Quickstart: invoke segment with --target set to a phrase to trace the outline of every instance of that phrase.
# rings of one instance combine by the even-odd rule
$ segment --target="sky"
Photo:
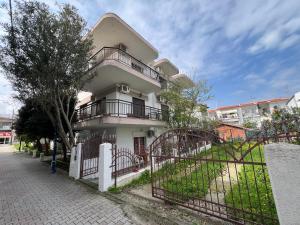
[[[218,1],[204,0],[188,0],[184,1],[174,0],[88,0],[41,0],[49,5],[51,9],[56,10],[59,4],[70,3],[76,7],[81,15],[87,22],[87,27],[91,28],[104,13],[113,12],[117,14],[154,46],[159,52],[159,58],[169,58],[180,70],[196,80],[206,80],[212,89],[212,99],[207,102],[210,108],[264,99],[282,97],[289,97],[300,89],[300,0],[253,0],[249,1],[227,0]],[[18,105],[11,99],[12,89],[0,71],[0,114],[11,113],[12,109]],[[4,18],[3,14],[0,10],[0,18]],[[8,99],[9,105],[3,102]]]

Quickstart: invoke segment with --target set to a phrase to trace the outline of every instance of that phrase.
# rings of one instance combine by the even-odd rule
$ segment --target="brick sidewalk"
[[[127,224],[133,224],[124,214],[119,205],[116,204],[86,187],[71,180],[64,174],[59,172],[53,176],[50,172],[49,165],[41,164],[37,159],[33,159],[24,154],[16,154],[8,151],[10,147],[0,147],[0,225],[13,224],[35,224],[39,225],[44,224]]]

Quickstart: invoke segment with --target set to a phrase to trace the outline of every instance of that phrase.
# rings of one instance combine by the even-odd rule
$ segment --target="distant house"
[[[208,114],[209,118],[223,122],[227,124],[238,125],[240,126],[247,122],[251,122],[256,123],[259,128],[263,120],[271,119],[271,115],[275,109],[281,109],[287,107],[286,103],[288,102],[288,98],[276,98],[272,99],[265,100],[246,103],[241,104],[237,105],[227,106],[220,107],[212,110],[208,110]]]
[[[249,129],[241,126],[229,124],[224,123],[220,123],[217,127],[217,130],[219,134],[220,138],[221,138],[227,141],[233,139],[244,139],[246,138],[246,134],[247,130],[251,130]]]
[[[12,136],[13,138],[13,133],[11,127],[12,123],[12,119],[7,117],[0,117],[0,144],[9,144],[11,141]]]
[[[297,92],[288,100],[287,105],[289,109],[296,108],[300,107],[300,91],[298,92]]]

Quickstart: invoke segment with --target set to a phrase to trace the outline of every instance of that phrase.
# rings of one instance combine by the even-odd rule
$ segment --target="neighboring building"
[[[10,144],[13,137],[12,126],[12,119],[7,117],[0,117],[0,144]]]
[[[243,141],[246,137],[246,131],[250,129],[245,128],[241,126],[233,125],[232,124],[220,123],[216,128],[220,137],[221,138],[227,141],[233,139],[243,139]]]
[[[256,123],[259,128],[263,120],[271,119],[271,115],[275,109],[286,108],[286,104],[289,98],[276,98],[272,99],[247,103],[237,105],[220,107],[216,109],[212,110],[208,110],[209,117],[212,119],[221,121],[228,124],[237,125],[242,125],[247,122],[252,122]]]
[[[160,92],[175,83],[188,87],[194,84],[185,74],[179,73],[178,68],[167,59],[158,59],[158,51],[147,41],[120,18],[116,14],[108,13],[101,18],[90,32],[94,42],[94,54],[90,61],[89,72],[95,75],[85,83],[83,91],[91,93],[82,95],[77,106],[77,116],[78,122],[73,126],[79,133],[78,138],[83,139],[90,136],[99,135],[106,139],[114,139],[118,147],[125,147],[131,149],[136,154],[142,154],[147,146],[166,129],[167,125],[166,121],[168,117],[168,107],[160,96]]]
[[[290,109],[295,108],[300,108],[300,92],[296,92],[288,101],[287,103],[287,107]]]

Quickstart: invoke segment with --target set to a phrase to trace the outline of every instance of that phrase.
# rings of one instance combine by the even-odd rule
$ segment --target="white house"
[[[82,90],[91,94],[83,94],[79,100],[77,115],[77,121],[74,126],[79,134],[79,138],[84,138],[91,135],[96,134],[108,137],[114,137],[116,146],[130,148],[136,154],[140,154],[152,142],[155,137],[160,135],[167,127],[166,119],[168,118],[168,107],[160,97],[160,92],[169,86],[170,81],[184,85],[187,87],[194,84],[185,74],[179,73],[179,69],[167,59],[158,59],[159,51],[119,17],[112,13],[107,13],[99,20],[89,33],[93,39],[95,48],[94,48],[89,67],[89,75],[93,74],[92,78],[85,76],[86,82]]]
[[[290,109],[295,108],[299,108],[300,106],[300,92],[296,92],[288,101],[287,103],[287,107]]]
[[[212,110],[208,110],[209,117],[215,120],[219,120],[225,123],[236,125],[242,125],[247,122],[255,122],[259,127],[262,121],[271,118],[271,115],[274,109],[286,108],[286,104],[288,100],[287,98],[277,98],[265,100],[246,103],[241,104],[237,105],[227,106],[220,107]]]

